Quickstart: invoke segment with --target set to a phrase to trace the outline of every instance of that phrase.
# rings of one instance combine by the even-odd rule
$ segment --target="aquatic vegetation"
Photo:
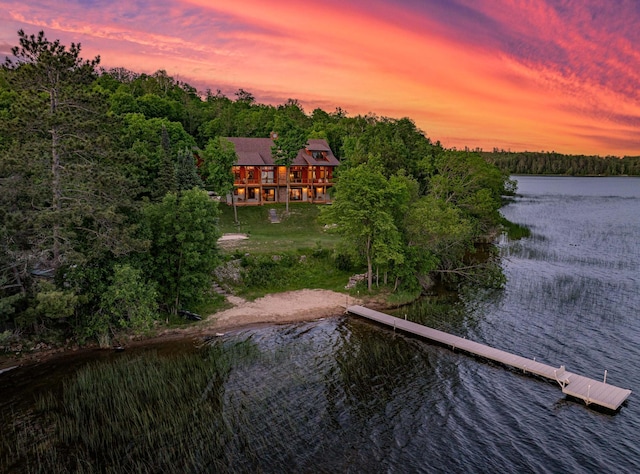
[[[517,240],[531,236],[531,231],[529,227],[508,220],[503,218],[501,219],[501,223],[509,239],[513,240]]]
[[[82,369],[57,392],[53,391],[37,399],[34,411],[18,418],[9,426],[4,428],[0,443],[0,464],[7,468],[32,472],[175,472],[217,470],[227,465],[225,446],[234,435],[222,415],[222,399],[225,381],[233,366],[254,358],[257,352],[254,346],[245,342],[226,346],[221,343],[206,346],[200,353],[161,358],[154,352],[120,359],[110,363],[95,363]]]

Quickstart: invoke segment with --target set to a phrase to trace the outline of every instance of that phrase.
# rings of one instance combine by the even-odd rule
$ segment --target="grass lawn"
[[[221,242],[220,247],[227,254],[248,253],[247,262],[251,262],[251,269],[247,270],[252,276],[253,284],[247,281],[234,290],[237,294],[249,299],[253,299],[269,293],[311,288],[326,289],[337,291],[342,291],[353,271],[338,269],[331,255],[340,242],[341,237],[325,230],[323,225],[317,221],[322,205],[291,203],[287,214],[284,204],[238,207],[239,226],[235,224],[232,206],[221,205],[220,228],[223,233],[240,233],[247,234],[249,238],[245,240],[233,240]],[[280,222],[272,223],[269,218],[269,211],[274,208]],[[292,265],[284,262],[297,262]]]
[[[235,225],[234,220],[233,208],[225,204],[221,204],[220,228],[223,233],[246,233],[250,238],[246,240],[227,242],[221,248],[228,250],[233,250],[237,249],[254,253],[260,253],[269,254],[284,250],[291,251],[321,247],[327,249],[334,249],[341,238],[337,235],[327,232],[318,221],[321,205],[298,203],[289,205],[289,214],[285,210],[285,204],[277,204],[261,206],[237,207],[239,225]],[[281,223],[271,223],[269,219],[269,209],[275,209]]]

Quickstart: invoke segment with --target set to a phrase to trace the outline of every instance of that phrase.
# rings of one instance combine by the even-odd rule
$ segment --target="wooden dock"
[[[409,321],[391,316],[359,305],[347,306],[346,312],[363,317],[408,333],[423,337],[431,341],[456,349],[521,370],[525,373],[539,376],[557,382],[562,389],[563,393],[571,397],[582,400],[587,405],[594,405],[615,411],[619,409],[622,404],[631,394],[631,390],[620,388],[606,383],[606,372],[604,381],[598,381],[566,371],[564,366],[554,367],[523,357],[500,350],[441,331]]]

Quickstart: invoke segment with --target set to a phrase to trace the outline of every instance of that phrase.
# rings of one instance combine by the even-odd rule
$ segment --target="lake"
[[[500,291],[464,290],[448,304],[435,304],[429,322],[437,328],[555,366],[565,365],[567,370],[600,380],[607,369],[607,382],[635,391],[617,414],[600,413],[565,397],[557,386],[357,319],[341,316],[313,322],[238,331],[210,343],[222,349],[240,344],[251,348],[249,358],[235,360],[217,388],[217,402],[201,410],[211,386],[202,387],[186,403],[190,426],[197,425],[199,431],[190,435],[189,452],[180,469],[189,472],[269,472],[489,472],[612,473],[639,472],[640,466],[640,306],[640,178],[579,178],[518,176],[518,195],[501,209],[505,218],[531,228],[531,236],[515,242],[502,237],[498,243],[508,284]],[[41,380],[37,392],[47,391],[47,377],[72,379],[66,363],[0,374],[0,409],[15,420],[30,418],[23,389],[17,381],[22,377]],[[159,360],[208,350],[204,348],[150,353]],[[146,462],[150,473],[167,470],[157,449]],[[11,399],[8,384],[20,388],[21,403]],[[129,359],[110,357],[108,363],[134,363]],[[95,470],[109,470],[94,463]],[[73,445],[63,451],[73,453]]]

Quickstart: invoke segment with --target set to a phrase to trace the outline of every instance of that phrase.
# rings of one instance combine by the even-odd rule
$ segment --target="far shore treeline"
[[[489,162],[495,165],[502,171],[512,174],[521,174],[579,176],[640,176],[640,156],[627,156],[623,157],[611,156],[602,157],[595,155],[571,155],[552,152],[514,152],[495,149],[490,152],[481,152],[482,156]]]
[[[235,258],[241,261],[240,274],[253,275],[253,282],[272,281],[267,272],[280,275],[320,258],[346,274],[368,273],[360,291],[372,291],[375,274],[376,290],[417,296],[437,280],[452,283],[472,279],[480,284],[499,285],[504,280],[493,257],[475,258],[477,246],[488,242],[507,225],[498,214],[503,196],[514,192],[510,169],[493,154],[489,158],[475,151],[448,149],[430,139],[408,118],[395,119],[368,114],[350,117],[344,109],[304,111],[296,99],[274,106],[257,103],[252,93],[240,88],[231,98],[218,91],[198,91],[161,70],[148,76],[121,68],[102,69],[99,58],[82,59],[80,44],[65,45],[47,39],[43,32],[31,36],[20,30],[17,45],[0,70],[0,348],[15,336],[109,342],[121,331],[143,332],[172,320],[182,310],[196,310],[209,302],[215,269]],[[230,255],[219,248],[221,204],[210,198],[210,191],[222,196],[232,190],[235,153],[223,137],[267,137],[278,131],[279,148],[311,138],[325,138],[340,161],[331,206],[324,206],[318,220],[341,238],[334,248],[314,248],[318,243],[309,240],[308,258],[284,255],[288,249],[272,248],[279,258]],[[297,276],[302,284],[314,285]]]

